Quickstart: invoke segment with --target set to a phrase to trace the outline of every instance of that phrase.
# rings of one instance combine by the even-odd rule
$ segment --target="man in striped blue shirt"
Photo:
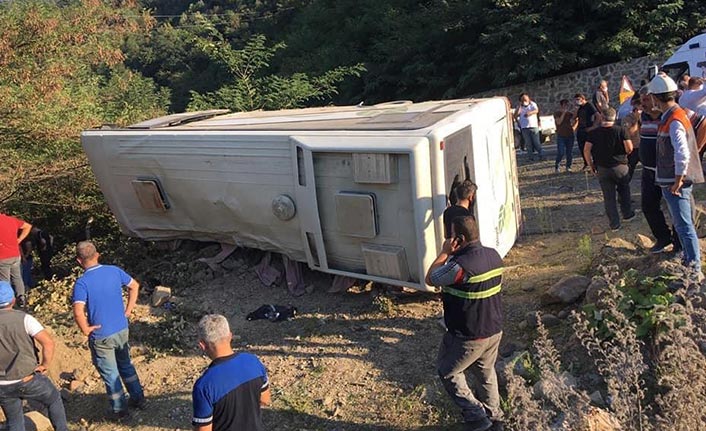
[[[495,364],[502,335],[503,309],[500,296],[503,267],[502,259],[494,249],[483,246],[480,242],[477,223],[473,216],[456,217],[451,223],[452,237],[444,242],[441,252],[429,269],[426,276],[426,284],[442,287],[444,315],[447,331],[443,338],[437,361],[437,371],[446,390],[457,405],[461,408],[466,431],[484,431],[490,429],[494,422],[501,424],[502,415]],[[468,368],[479,382],[477,398],[468,386],[465,373]]]

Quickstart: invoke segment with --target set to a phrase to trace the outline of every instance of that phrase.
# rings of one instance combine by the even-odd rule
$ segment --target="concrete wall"
[[[601,79],[608,81],[611,105],[617,108],[620,83],[623,75],[628,76],[637,90],[642,79],[646,79],[648,67],[652,65],[661,65],[670,56],[671,50],[661,55],[642,57],[583,70],[536,81],[490,90],[472,95],[471,97],[504,96],[509,98],[513,106],[517,106],[519,94],[526,91],[538,105],[543,115],[548,115],[558,108],[559,101],[565,98],[572,101],[575,94],[581,92],[587,95],[589,102]]]

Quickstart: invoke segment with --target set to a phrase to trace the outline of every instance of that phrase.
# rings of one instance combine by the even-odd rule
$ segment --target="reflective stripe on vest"
[[[471,292],[459,290],[451,287],[443,287],[442,290],[445,293],[458,297],[465,299],[485,299],[493,296],[497,294],[501,291],[501,284],[498,285],[489,289],[481,291],[475,291]]]
[[[486,281],[498,276],[502,275],[505,268],[501,267],[478,275],[471,276],[464,281],[466,283],[478,283]]]

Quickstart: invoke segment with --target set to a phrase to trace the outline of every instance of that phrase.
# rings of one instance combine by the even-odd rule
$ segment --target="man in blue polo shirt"
[[[227,319],[221,315],[205,315],[198,324],[198,345],[213,361],[193,386],[193,415],[192,424],[195,431],[264,431],[261,413],[261,405],[269,405],[271,398],[267,373],[264,366],[255,355],[248,353],[235,353],[231,346],[232,336]]]
[[[77,246],[77,260],[84,270],[84,274],[75,283],[72,297],[74,318],[82,333],[89,337],[89,346],[93,362],[105,385],[114,417],[119,419],[128,416],[128,404],[141,409],[145,407],[145,400],[142,387],[130,357],[128,339],[128,318],[136,305],[139,289],[139,283],[118,267],[98,264],[99,255],[94,244],[89,241],[82,241]],[[124,306],[122,292],[125,285],[128,289],[128,304]],[[131,398],[128,399],[123,389],[124,384]]]
[[[466,431],[485,431],[493,427],[498,430],[503,428],[497,377],[495,367],[502,331],[503,312],[500,294],[503,268],[502,259],[494,249],[485,247],[480,243],[478,227],[474,216],[456,217],[452,222],[452,238],[446,240],[439,255],[429,268],[425,280],[428,285],[441,286],[445,322],[447,329],[440,347],[437,362],[437,371],[444,387],[457,406],[461,408]],[[475,396],[467,384],[465,372],[468,368],[478,381],[479,392]]]

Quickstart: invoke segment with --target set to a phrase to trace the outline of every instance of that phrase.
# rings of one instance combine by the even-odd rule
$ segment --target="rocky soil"
[[[307,273],[310,294],[294,298],[283,288],[262,287],[253,271],[252,260],[246,252],[237,252],[224,263],[224,273],[215,275],[203,265],[188,261],[189,268],[200,268],[199,282],[172,290],[176,298],[161,307],[150,306],[150,288],[147,283],[131,325],[132,353],[149,401],[147,410],[132,412],[131,418],[119,424],[105,420],[107,404],[102,384],[92,367],[85,340],[59,317],[43,320],[55,332],[60,346],[51,376],[61,386],[72,430],[110,431],[117,430],[190,430],[191,386],[209,361],[198,352],[193,330],[195,320],[207,311],[227,315],[236,338],[235,349],[258,354],[269,370],[274,404],[263,413],[268,430],[324,430],[331,431],[378,430],[450,430],[459,418],[439,384],[434,365],[438,344],[443,333],[438,320],[442,308],[438,297],[430,294],[395,295],[376,285],[359,286],[346,293],[328,294],[331,278],[320,274]],[[547,312],[545,323],[570,351],[572,342],[565,319],[589,286],[591,279],[578,277],[569,280],[580,292],[559,292],[569,297],[547,291],[564,277],[589,274],[600,260],[617,262],[622,266],[634,264],[653,267],[671,256],[646,257],[643,247],[650,246],[649,240],[636,235],[650,235],[642,214],[618,232],[608,231],[599,186],[592,176],[579,172],[554,174],[553,161],[528,163],[518,156],[525,232],[505,259],[507,269],[502,292],[507,320],[501,353],[506,356],[525,348],[534,336],[535,310]],[[288,322],[246,321],[245,315],[266,303],[297,306],[300,315]],[[639,168],[633,183],[633,196],[639,207]],[[205,256],[216,254],[214,247],[198,252]],[[56,303],[65,304],[66,298],[53,298]],[[167,251],[164,260],[173,259]]]

